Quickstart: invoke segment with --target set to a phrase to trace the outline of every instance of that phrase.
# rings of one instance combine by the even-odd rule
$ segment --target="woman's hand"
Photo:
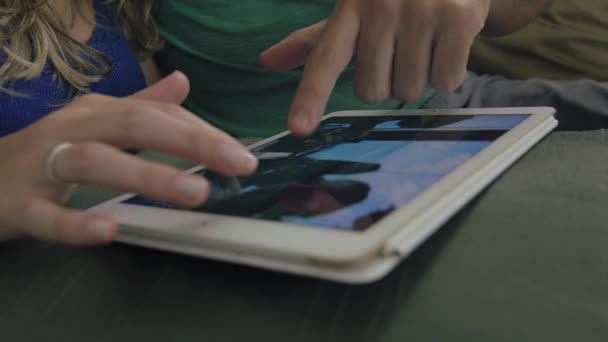
[[[233,175],[244,175],[253,172],[257,166],[257,159],[233,138],[201,120],[180,106],[189,91],[188,81],[182,73],[174,73],[151,87],[129,98],[114,98],[98,95],[86,95],[22,131],[0,139],[0,236],[28,234],[40,238],[76,244],[97,244],[111,241],[118,232],[118,226],[111,218],[87,212],[65,209],[60,205],[68,198],[71,184],[90,183],[141,194],[148,197],[187,206],[199,205],[208,197],[209,185],[205,179],[184,173],[171,167],[142,160],[121,150],[131,148],[149,148],[191,159],[222,173]]]
[[[464,79],[469,52],[474,39],[485,26],[492,0],[339,0],[332,14],[327,20],[297,31],[261,55],[261,63],[272,70],[287,70],[306,63],[304,73],[289,115],[289,128],[297,134],[308,134],[316,127],[337,79],[353,56],[356,61],[356,95],[369,102],[381,102],[393,99],[415,101],[430,85],[441,91],[453,91]]]

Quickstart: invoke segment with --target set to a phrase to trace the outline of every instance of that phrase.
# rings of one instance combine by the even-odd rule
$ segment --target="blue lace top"
[[[12,81],[5,85],[9,89],[17,91],[19,95],[15,96],[0,91],[0,137],[17,131],[42,118],[70,100],[74,96],[75,92],[68,83],[59,79],[55,75],[53,67],[49,65],[44,70],[36,79]],[[99,0],[94,0],[96,27],[87,45],[99,51],[106,56],[112,65],[112,72],[97,82],[90,85],[91,92],[120,97],[127,96],[146,87],[146,83],[143,74],[136,57],[130,47],[128,42],[119,27],[110,9]],[[5,59],[0,50],[0,66]]]

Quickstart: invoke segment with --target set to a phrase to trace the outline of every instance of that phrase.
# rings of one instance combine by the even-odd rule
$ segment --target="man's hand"
[[[263,53],[260,58],[263,65],[272,70],[289,70],[305,63],[304,73],[289,114],[289,127],[295,134],[306,135],[316,128],[337,79],[354,56],[356,64],[355,92],[361,99],[374,103],[390,100],[416,101],[430,85],[441,91],[452,91],[464,81],[469,51],[474,39],[482,30],[487,22],[505,23],[516,14],[513,3],[521,2],[509,0],[340,0],[327,20],[297,31]],[[545,2],[549,0],[530,0],[529,3]]]

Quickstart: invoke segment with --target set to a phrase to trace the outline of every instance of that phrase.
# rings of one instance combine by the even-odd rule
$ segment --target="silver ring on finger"
[[[59,185],[71,185],[71,184],[63,180],[57,175],[56,168],[56,164],[58,156],[65,151],[71,147],[72,147],[72,144],[68,142],[63,142],[52,148],[48,156],[46,168],[48,177],[55,183]]]

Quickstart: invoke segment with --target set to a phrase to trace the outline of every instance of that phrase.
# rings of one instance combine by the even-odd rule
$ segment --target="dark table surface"
[[[29,240],[0,243],[0,341],[356,341],[608,341],[608,133],[604,130],[578,132],[554,132],[526,155],[383,280],[366,286],[350,286],[266,271],[225,263],[117,244],[102,248],[82,249]],[[73,206],[84,207],[113,194],[97,189],[84,187],[72,199]]]

